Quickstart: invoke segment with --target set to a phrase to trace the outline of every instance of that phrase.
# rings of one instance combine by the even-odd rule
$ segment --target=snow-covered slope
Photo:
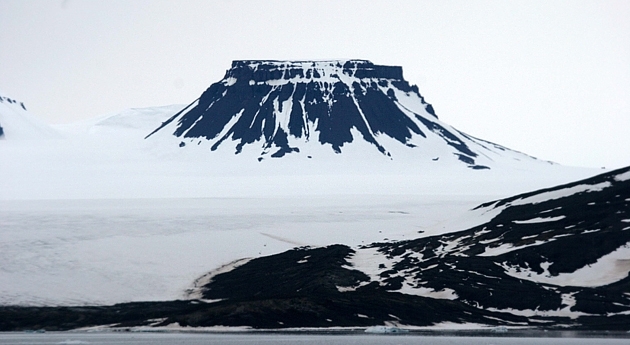
[[[200,146],[207,150],[247,156],[251,159],[279,158],[288,155],[296,155],[306,159],[317,159],[335,153],[345,157],[359,154],[362,158],[373,157],[380,153],[381,159],[405,160],[412,159],[426,162],[457,161],[475,169],[487,169],[502,164],[523,165],[532,164],[533,158],[498,145],[474,138],[451,127],[438,119],[432,106],[425,101],[416,88],[403,79],[401,67],[376,65],[364,60],[334,60],[330,61],[235,61],[222,80],[213,84],[195,101],[166,121],[147,137],[153,140],[168,140],[179,147]]]
[[[174,114],[183,109],[185,105],[172,104],[174,105],[159,106],[144,108],[132,108],[121,111],[74,123],[62,125],[54,125],[59,131],[64,132],[67,136],[78,135],[82,135],[84,139],[91,137],[95,137],[101,140],[111,136],[112,141],[118,141],[123,137],[127,137],[137,141],[143,139],[143,134],[153,130],[156,124],[164,122]]]
[[[38,140],[58,138],[59,136],[51,127],[41,120],[29,113],[24,103],[17,100],[0,91],[0,139],[4,139],[12,141],[17,140]]]

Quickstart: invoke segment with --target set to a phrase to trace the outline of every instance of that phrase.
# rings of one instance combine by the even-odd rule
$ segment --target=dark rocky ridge
[[[630,277],[627,273],[614,282],[583,286],[578,283],[570,285],[539,282],[531,274],[543,274],[547,270],[551,278],[589,266],[619,248],[626,248],[630,243],[630,177],[630,168],[624,168],[585,180],[489,203],[479,207],[489,209],[503,207],[500,213],[487,223],[464,231],[400,242],[373,244],[358,250],[376,249],[385,258],[377,280],[372,280],[362,272],[351,268],[354,251],[345,246],[310,249],[306,248],[254,260],[229,272],[216,277],[202,289],[204,298],[219,298],[236,301],[259,301],[299,296],[307,299],[325,295],[330,301],[329,310],[339,307],[340,300],[369,297],[370,303],[353,305],[355,317],[382,323],[386,321],[421,326],[447,321],[543,327],[571,327],[589,329],[625,329],[630,318]],[[418,296],[399,292],[404,285],[436,291],[453,291],[455,298],[451,300]],[[418,309],[410,313],[400,313],[404,308],[389,300],[393,295]],[[507,267],[516,268],[517,272],[533,272],[528,276],[508,274]],[[540,218],[551,220],[530,222],[523,221]],[[492,255],[490,251],[506,247]],[[431,308],[430,316],[423,312]]]
[[[426,103],[415,85],[410,85],[403,77],[401,67],[375,65],[367,60],[327,61],[270,61],[244,60],[234,62],[221,81],[213,84],[195,101],[165,122],[146,138],[165,131],[181,139],[179,146],[209,142],[211,152],[225,145],[237,155],[250,145],[260,148],[259,160],[269,157],[278,158],[290,153],[299,153],[304,144],[315,141],[322,145],[329,145],[335,153],[342,153],[343,147],[359,140],[367,142],[384,155],[392,157],[390,151],[379,137],[388,137],[409,148],[417,147],[429,135],[437,136],[451,151],[452,156],[470,167],[487,168],[476,163],[480,148],[505,150],[497,145],[487,145],[440,122],[430,104]]]

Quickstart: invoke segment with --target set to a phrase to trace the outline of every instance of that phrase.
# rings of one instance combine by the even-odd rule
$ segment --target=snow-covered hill
[[[73,123],[61,125],[54,125],[53,127],[66,134],[67,137],[80,136],[83,141],[91,137],[103,140],[109,137],[112,143],[118,141],[125,137],[137,141],[142,140],[147,133],[154,129],[155,125],[165,121],[184,108],[185,105],[172,104],[174,105],[159,106],[144,108],[132,108]]]
[[[0,91],[0,139],[6,139],[7,141],[24,140],[44,140],[48,139],[59,138],[59,134],[46,123],[29,113],[24,103],[15,99]]]

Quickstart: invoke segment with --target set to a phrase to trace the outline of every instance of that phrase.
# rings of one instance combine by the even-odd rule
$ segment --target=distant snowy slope
[[[105,154],[122,149],[132,152],[139,152],[145,145],[143,139],[147,132],[152,130],[156,124],[164,121],[185,107],[176,104],[163,106],[125,109],[121,111],[107,114],[73,123],[53,125],[53,128],[63,135],[68,141],[80,146],[85,146],[95,151]]]
[[[56,128],[67,133],[80,134],[84,134],[101,138],[109,136],[132,136],[141,139],[158,124],[165,121],[173,115],[183,109],[185,105],[172,104],[174,105],[159,106],[143,108],[132,108],[86,120],[74,123],[62,125],[55,125]]]
[[[60,136],[49,125],[28,112],[24,103],[15,99],[0,91],[0,139],[12,140],[36,140],[57,138]]]

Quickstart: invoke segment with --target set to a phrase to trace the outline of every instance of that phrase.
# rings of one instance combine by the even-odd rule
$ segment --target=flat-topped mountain
[[[179,147],[206,145],[210,151],[228,151],[237,155],[249,151],[259,160],[267,158],[279,158],[289,154],[314,158],[329,153],[346,154],[348,147],[362,147],[358,152],[375,151],[390,159],[400,159],[402,152],[428,160],[457,161],[475,169],[491,168],[495,161],[506,160],[532,161],[531,157],[467,135],[440,121],[431,105],[426,102],[415,85],[411,85],[404,79],[401,67],[376,65],[366,60],[294,61],[267,61],[245,60],[234,62],[222,80],[213,84],[196,100],[166,121],[146,137],[151,138],[159,133],[176,137]]]

